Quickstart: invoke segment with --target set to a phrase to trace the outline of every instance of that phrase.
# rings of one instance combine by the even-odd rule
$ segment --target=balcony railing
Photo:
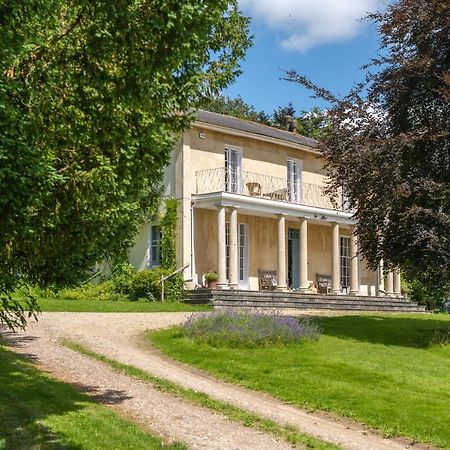
[[[323,187],[318,185],[306,183],[299,183],[294,180],[290,180],[267,175],[237,170],[231,170],[223,168],[208,169],[202,170],[196,172],[196,194],[201,194],[217,192],[228,192],[260,198],[287,202],[323,208],[344,210],[340,196],[336,196],[338,208],[334,206],[330,198],[324,194]]]

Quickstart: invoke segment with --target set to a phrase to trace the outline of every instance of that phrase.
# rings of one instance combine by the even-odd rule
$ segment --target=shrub
[[[159,284],[163,271],[162,269],[156,268],[149,270],[143,270],[136,273],[133,278],[132,283],[132,295],[137,298],[146,298],[149,300],[159,300],[161,297],[161,289]]]
[[[209,270],[209,271],[205,273],[204,278],[205,276],[205,281],[209,282],[210,281],[216,281],[218,280],[218,276],[217,272],[213,270]]]
[[[135,274],[135,270],[133,266],[127,262],[123,262],[114,266],[112,270],[111,276],[112,288],[115,293],[130,295],[132,292],[133,281]]]
[[[425,286],[417,279],[412,279],[408,280],[404,279],[402,285],[411,300],[427,307],[427,309],[432,311],[437,310],[444,310],[444,306],[448,297],[448,293],[446,289],[440,286],[436,286],[432,288]]]
[[[157,301],[161,300],[162,288],[160,281],[162,277],[169,275],[173,271],[160,268],[152,268],[154,269],[145,270],[138,272],[134,275],[132,287],[132,295],[136,298],[145,298]],[[184,282],[181,275],[177,274],[166,280],[164,284],[166,301],[179,301],[182,296]]]
[[[54,295],[56,298],[60,298],[74,300],[95,300],[108,301],[127,300],[127,296],[124,294],[118,293],[114,291],[112,280],[109,280],[96,284],[87,283],[75,288],[68,288],[60,290]]]
[[[192,316],[182,325],[182,334],[198,343],[204,343],[216,347],[238,347],[251,348],[276,344],[283,344],[296,343],[306,340],[317,339],[321,331],[315,323],[309,320],[300,321],[291,317],[273,315],[261,313],[247,312],[232,310],[218,310],[208,313]]]

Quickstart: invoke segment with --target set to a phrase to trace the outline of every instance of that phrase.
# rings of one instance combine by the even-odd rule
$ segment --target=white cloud
[[[283,48],[301,51],[323,44],[347,40],[357,36],[364,24],[359,21],[370,11],[374,12],[382,6],[382,0],[239,0],[240,5],[244,12],[250,16],[255,23],[264,25],[279,36],[279,43]]]

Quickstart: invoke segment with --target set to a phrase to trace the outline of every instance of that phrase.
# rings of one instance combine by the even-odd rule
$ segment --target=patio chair
[[[273,290],[276,288],[277,284],[277,271],[273,270],[260,270],[262,269],[258,270],[259,286],[259,290]]]
[[[250,196],[261,196],[262,190],[262,186],[257,182],[249,182],[245,184],[248,190]]]
[[[316,274],[317,289],[318,293],[324,293],[328,294],[331,290],[332,284],[332,277],[331,275],[321,274]]]

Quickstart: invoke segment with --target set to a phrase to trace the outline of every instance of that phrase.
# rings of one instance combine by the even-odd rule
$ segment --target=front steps
[[[374,311],[426,313],[426,308],[404,298],[386,297],[353,296],[349,295],[315,294],[303,294],[295,292],[226,290],[208,289],[199,289],[187,292],[186,301],[192,304],[211,304],[215,307],[244,307],[284,309],[288,308],[301,309],[355,311]]]

